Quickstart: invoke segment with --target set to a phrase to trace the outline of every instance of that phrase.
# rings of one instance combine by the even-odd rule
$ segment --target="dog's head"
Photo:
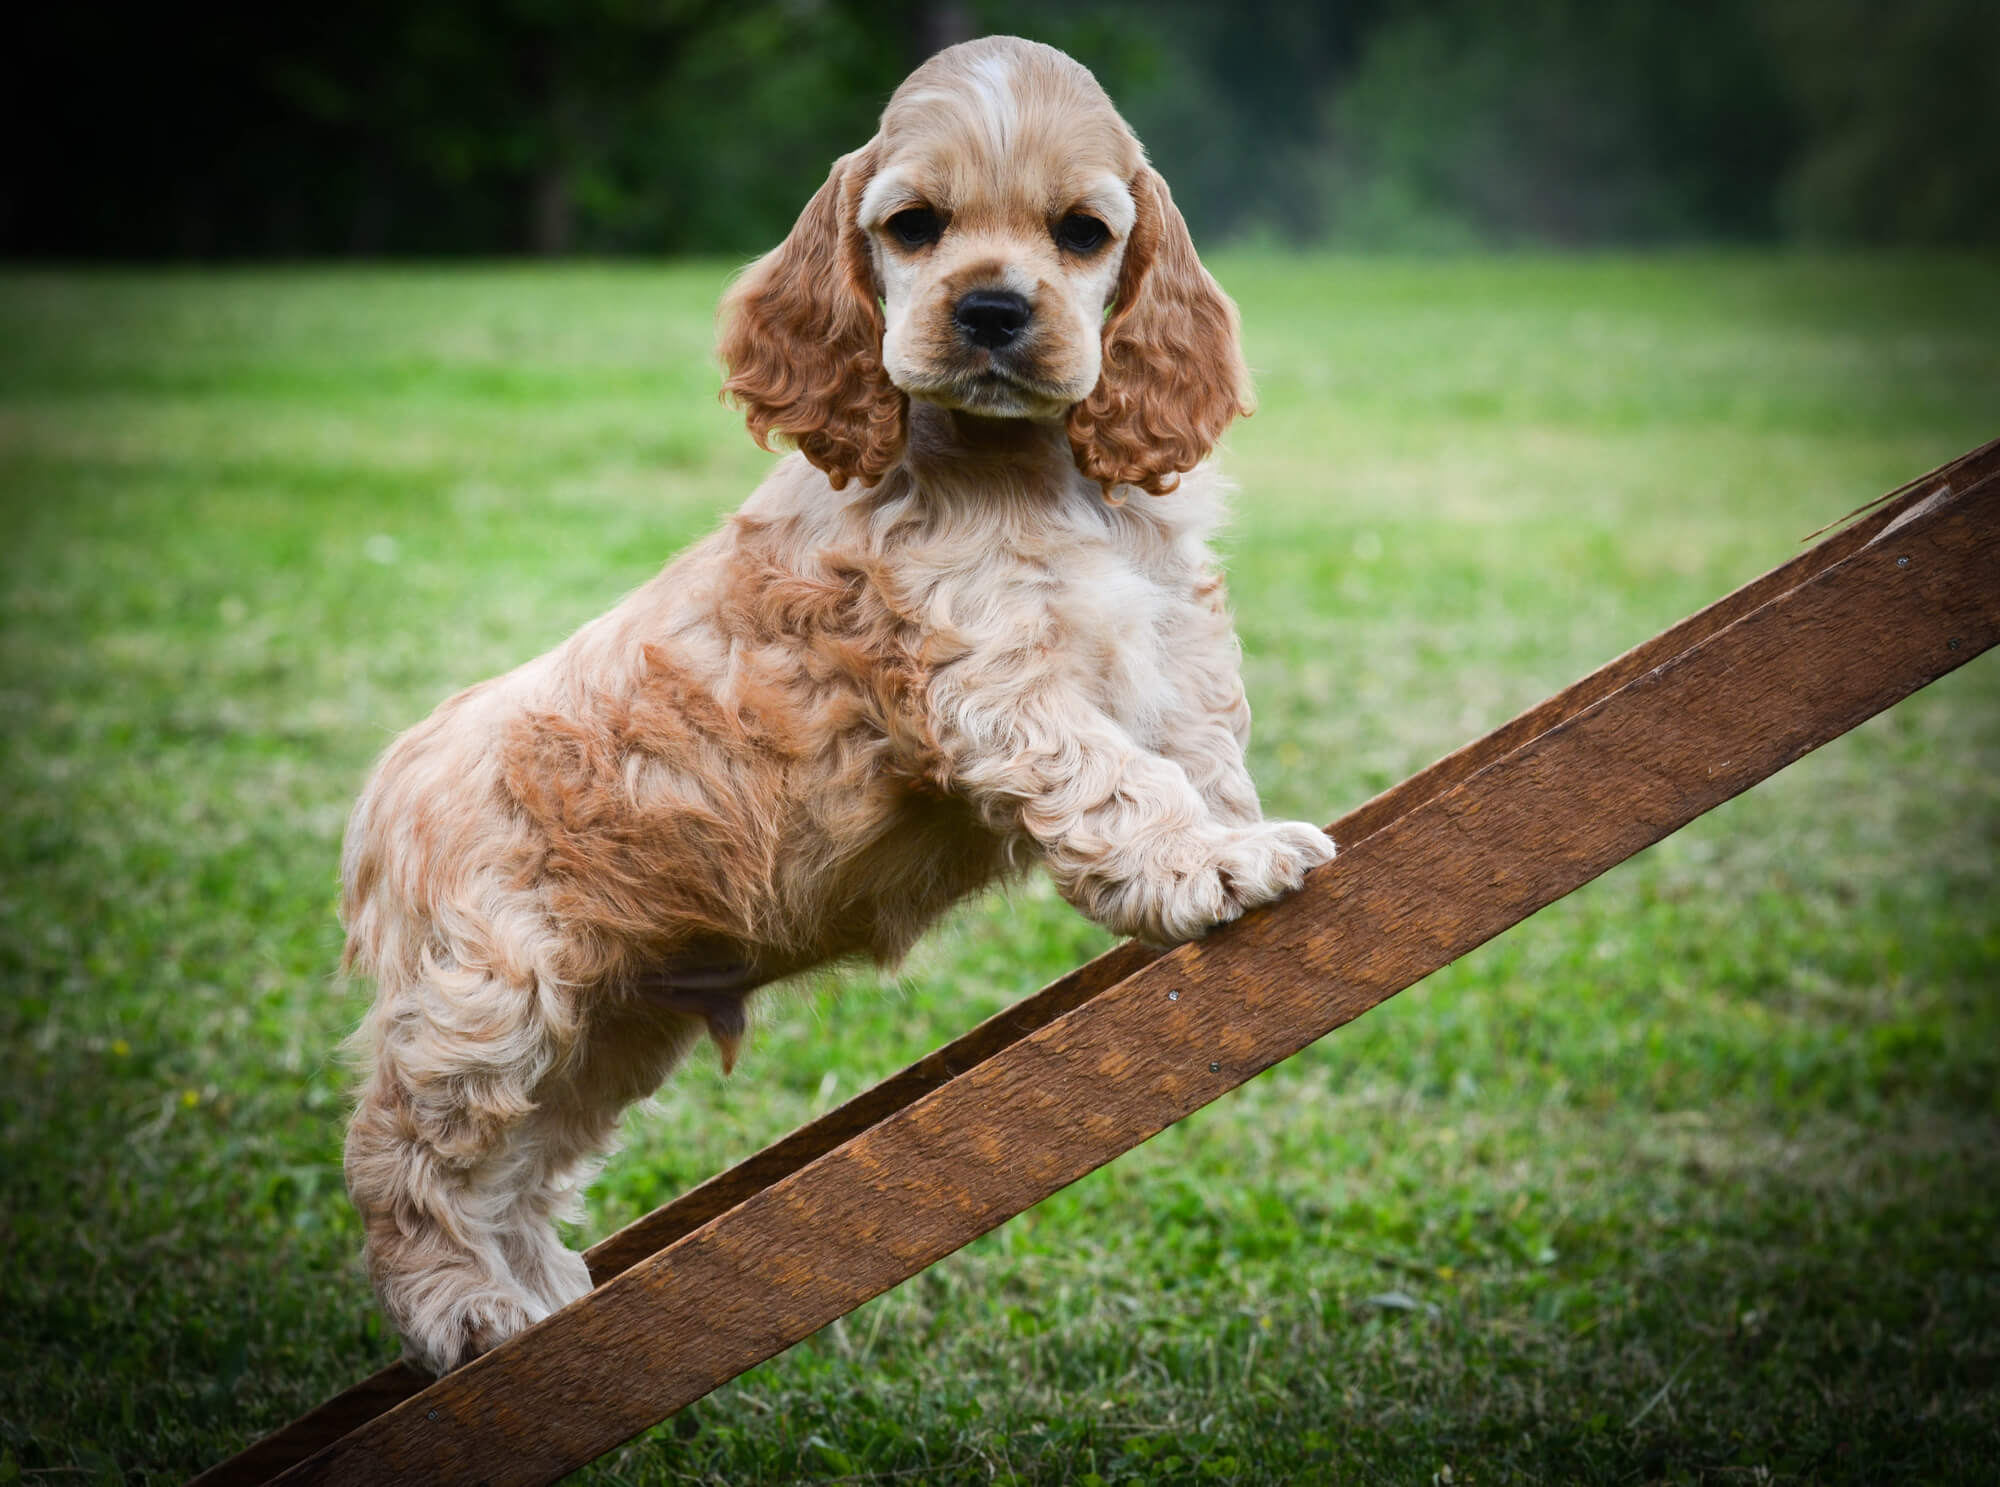
[[[761,445],[773,433],[789,437],[835,484],[877,482],[902,453],[910,397],[989,418],[1065,421],[1078,468],[1105,487],[1127,483],[1158,494],[1206,455],[1231,419],[1249,408],[1234,307],[1200,263],[1165,185],[1090,73],[1058,50],[1013,38],[988,38],[944,50],[918,69],[893,95],[874,140],[837,163],[784,242],[745,271],[723,302],[724,391],[738,402]]]

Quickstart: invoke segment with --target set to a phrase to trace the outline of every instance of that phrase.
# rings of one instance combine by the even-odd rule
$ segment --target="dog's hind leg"
[[[518,1125],[511,1150],[516,1161],[515,1202],[500,1235],[516,1281],[554,1311],[592,1288],[585,1260],[562,1242],[556,1223],[578,1219],[583,1192],[615,1145],[619,1117],[631,1104],[651,1094],[695,1041],[704,1025],[692,1015],[667,1015],[647,1004],[625,1001],[598,1008],[572,1059],[538,1091],[537,1109]]]
[[[374,1059],[346,1140],[348,1189],[364,1220],[366,1262],[379,1299],[415,1362],[437,1374],[458,1366],[553,1310],[550,1296],[515,1273],[510,1238],[523,1222],[521,1195],[534,1187],[539,1166],[533,1127],[540,1087],[574,1041],[574,1016],[563,991],[481,973],[431,965],[418,985],[384,986],[370,1023]]]

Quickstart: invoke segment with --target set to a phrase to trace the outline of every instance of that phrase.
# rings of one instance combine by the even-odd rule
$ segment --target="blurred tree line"
[[[1093,68],[1165,170],[1198,233],[1391,248],[1789,238],[1876,243],[2000,244],[2000,107],[1990,74],[2000,55],[2000,0],[1348,0],[1344,3],[997,0],[358,0],[343,6],[38,8],[14,37],[17,167],[0,186],[0,249],[14,256],[189,257],[528,252],[748,253],[778,239],[837,153],[864,142],[889,91],[932,48],[985,31],[1011,31],[1057,44]]]

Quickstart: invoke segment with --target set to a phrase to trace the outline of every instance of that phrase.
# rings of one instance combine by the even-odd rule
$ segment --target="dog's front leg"
[[[1216,814],[1180,764],[1144,748],[1116,722],[1067,689],[1051,685],[1011,700],[1012,706],[964,706],[946,733],[952,783],[973,802],[990,825],[1032,839],[1066,899],[1089,917],[1114,931],[1165,945],[1186,940],[1298,887],[1306,871],[1334,856],[1333,843],[1308,823],[1230,820]]]
[[[1263,811],[1245,757],[1250,727],[1250,711],[1241,682],[1232,667],[1219,664],[1206,668],[1189,665],[1173,705],[1163,710],[1159,725],[1160,752],[1183,769],[1211,812],[1222,822],[1244,825],[1262,821]]]
[[[1248,824],[1263,820],[1263,811],[1245,759],[1251,731],[1251,713],[1241,675],[1241,648],[1230,619],[1220,575],[1210,571],[1165,622],[1164,644],[1174,659],[1171,696],[1161,711],[1158,733],[1160,751],[1182,767],[1215,816],[1226,822]]]

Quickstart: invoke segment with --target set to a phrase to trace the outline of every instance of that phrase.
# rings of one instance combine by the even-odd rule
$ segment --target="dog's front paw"
[[[1323,831],[1305,822],[1265,821],[1238,830],[1218,859],[1218,870],[1226,892],[1235,909],[1230,918],[1298,889],[1309,869],[1335,859],[1335,842]]]
[[[1164,863],[1152,875],[1128,885],[1106,920],[1108,926],[1155,944],[1168,945],[1198,938],[1211,929],[1299,887],[1307,870],[1336,856],[1334,844],[1322,831],[1303,822],[1261,822],[1232,830],[1203,847],[1194,862]]]

